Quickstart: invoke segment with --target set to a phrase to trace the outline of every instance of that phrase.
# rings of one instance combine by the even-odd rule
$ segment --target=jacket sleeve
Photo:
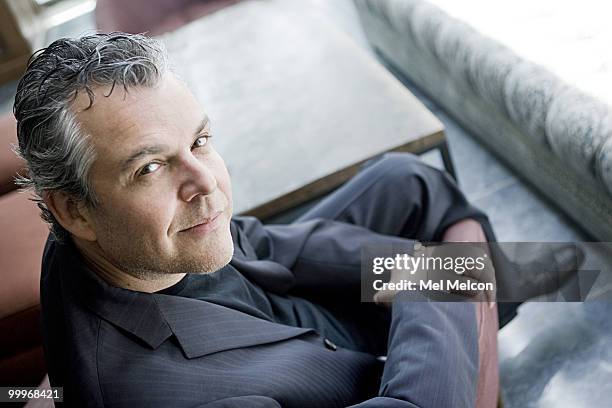
[[[410,402],[394,398],[386,397],[376,397],[355,405],[348,408],[422,408]]]
[[[225,398],[201,405],[196,408],[242,408],[246,407],[253,408],[281,408],[281,405],[275,400],[269,397],[254,395]]]
[[[476,393],[479,375],[478,333],[476,312],[473,304],[468,302],[426,302],[423,294],[405,291],[395,297],[393,303],[388,352],[377,397],[354,406],[361,408],[379,407],[428,408],[446,407],[463,408],[473,408],[476,403]]]

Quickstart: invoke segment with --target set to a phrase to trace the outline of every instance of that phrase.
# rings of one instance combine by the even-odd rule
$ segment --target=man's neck
[[[186,274],[147,274],[144,276],[136,276],[122,270],[116,266],[104,256],[102,249],[94,242],[88,242],[77,239],[72,239],[76,247],[83,257],[87,265],[94,272],[108,283],[114,286],[135,291],[150,293],[156,292],[167,288],[179,282]]]

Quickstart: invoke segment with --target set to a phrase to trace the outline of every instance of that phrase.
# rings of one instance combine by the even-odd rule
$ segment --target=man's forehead
[[[129,133],[133,127],[138,126],[138,120],[127,120],[128,118],[121,113],[130,105],[122,101],[121,94],[125,94],[125,97],[133,98],[133,93],[127,93],[122,89],[115,89],[111,95],[107,97],[108,91],[101,87],[93,90],[93,102],[90,107],[90,100],[88,94],[83,90],[78,93],[71,107],[78,123],[84,133],[94,136],[95,142],[99,142],[100,136],[104,136],[119,132],[124,133]]]
[[[84,131],[90,134],[105,134],[122,135],[122,137],[137,136],[158,131],[160,127],[192,127],[199,124],[203,117],[207,117],[193,96],[185,86],[174,78],[169,78],[152,88],[144,87],[133,87],[126,90],[118,86],[110,93],[111,86],[99,87],[94,90],[94,102],[89,109],[89,97],[85,91],[79,92],[72,106],[78,120]]]

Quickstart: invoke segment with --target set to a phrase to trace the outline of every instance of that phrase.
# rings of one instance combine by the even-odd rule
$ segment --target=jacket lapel
[[[229,264],[239,270],[244,276],[264,289],[264,290],[279,294],[286,294],[295,283],[294,275],[289,269],[278,263],[266,260],[247,260],[236,253]]]
[[[176,337],[187,358],[194,358],[221,351],[275,342],[302,335],[308,332],[316,332],[312,329],[293,327],[266,321],[226,307],[195,299],[159,294],[153,294],[154,298],[165,320]]]

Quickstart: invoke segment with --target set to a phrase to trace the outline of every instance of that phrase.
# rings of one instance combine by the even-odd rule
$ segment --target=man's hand
[[[495,302],[495,273],[487,243],[450,243],[437,246],[424,246],[419,243],[415,244],[413,257],[423,259],[418,263],[419,267],[415,270],[400,269],[396,268],[391,271],[390,282],[396,286],[403,282],[414,282],[411,289],[416,291],[427,290],[426,282],[438,283],[442,282],[442,286],[439,291],[444,299],[443,293],[457,295],[471,301],[482,301]],[[378,304],[390,305],[395,295],[401,291],[387,288],[376,293],[373,300]],[[492,283],[493,290],[481,290],[476,288],[481,283]],[[452,261],[453,268],[441,267],[451,265]],[[468,260],[477,260],[477,262],[468,262]]]

